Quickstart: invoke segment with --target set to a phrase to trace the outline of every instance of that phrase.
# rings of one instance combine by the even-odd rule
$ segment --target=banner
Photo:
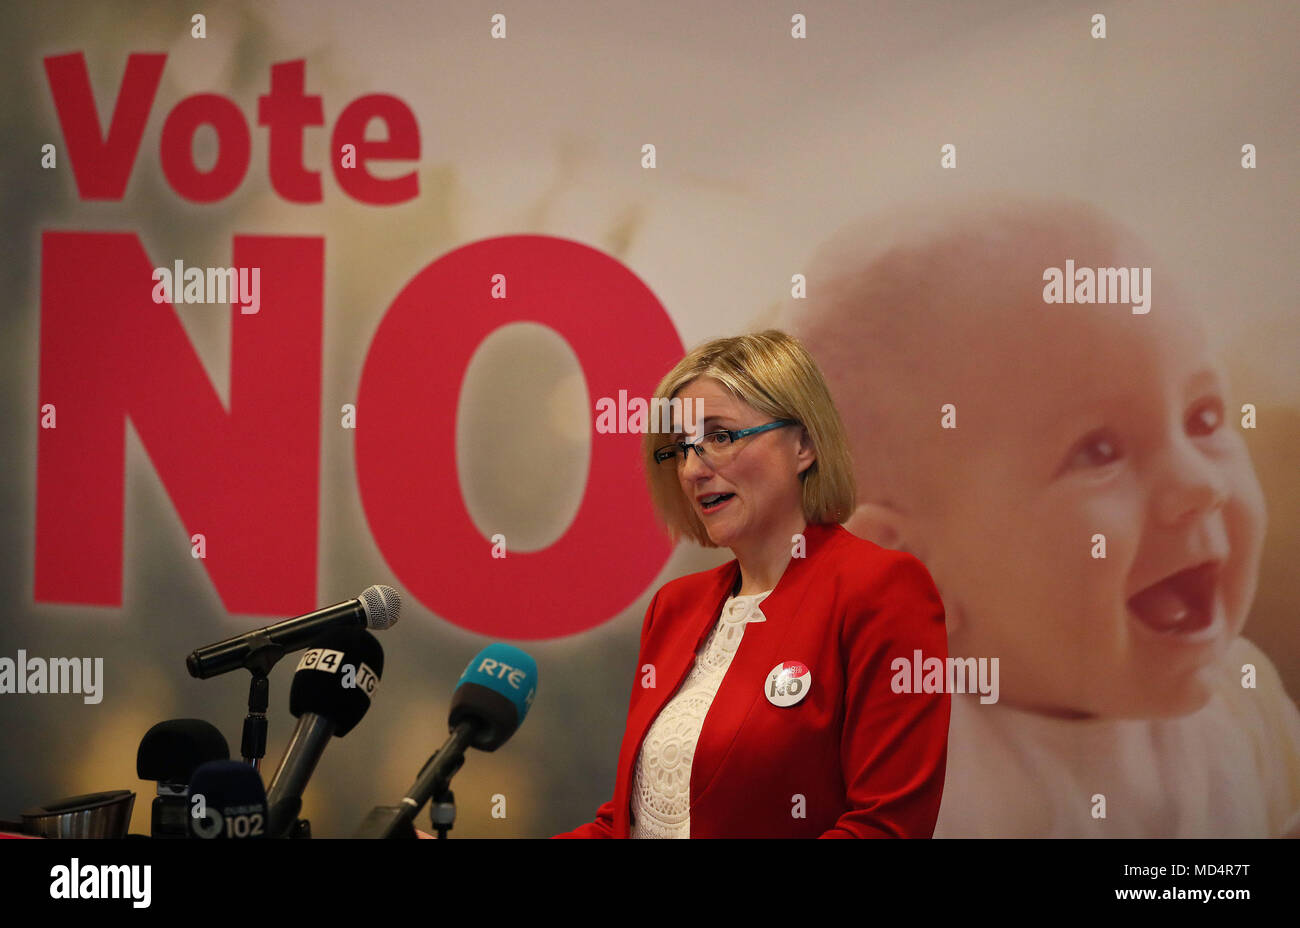
[[[147,834],[154,787],[135,775],[139,738],[164,718],[207,718],[238,752],[249,677],[191,678],[183,661],[194,648],[389,585],[404,597],[400,623],[381,634],[385,673],[367,718],[323,756],[303,801],[316,836],[348,836],[373,805],[395,803],[445,736],[452,689],[469,659],[491,641],[510,641],[537,659],[539,681],[527,724],[497,752],[471,752],[456,782],[456,837],[545,837],[586,823],[611,796],[646,608],[663,583],[731,560],[731,551],[670,542],[649,501],[636,406],[689,349],[710,338],[777,327],[801,338],[823,370],[850,436],[860,505],[845,527],[877,544],[917,554],[943,594],[952,664],[932,669],[920,653],[897,677],[906,689],[955,686],[940,836],[1261,837],[1300,833],[1300,630],[1294,621],[1297,415],[1295,209],[1296,7],[1271,3],[821,3],[787,8],[741,3],[353,4],[333,1],[199,5],[112,2],[15,7],[4,32],[4,376],[0,668],[0,820],[59,797],[119,788],[137,791],[130,831]],[[269,676],[267,775],[294,731],[287,701],[294,662],[282,661]]]

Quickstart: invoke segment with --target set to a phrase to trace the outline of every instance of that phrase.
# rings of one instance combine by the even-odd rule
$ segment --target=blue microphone
[[[257,839],[267,837],[269,830],[267,797],[260,775],[251,765],[239,761],[217,760],[204,763],[195,769],[189,783],[189,835],[201,839]]]
[[[493,751],[507,740],[524,720],[535,696],[537,679],[536,661],[524,651],[504,643],[493,643],[485,648],[470,661],[458,681],[450,709],[449,726],[453,733],[461,723],[469,723],[473,732],[472,745],[480,750]]]
[[[472,746],[485,751],[494,751],[509,739],[522,723],[535,697],[538,676],[535,660],[524,651],[504,643],[492,643],[470,661],[460,678],[453,696],[449,717],[450,736],[437,753],[427,761],[416,781],[397,806],[373,808],[354,837],[385,838],[414,837],[412,821],[429,799],[446,791],[451,779],[463,763],[466,748]]]

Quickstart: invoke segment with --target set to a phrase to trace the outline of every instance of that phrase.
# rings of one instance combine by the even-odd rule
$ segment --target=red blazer
[[[896,693],[890,688],[895,658],[948,657],[943,604],[928,572],[917,558],[858,538],[836,523],[807,525],[805,558],[792,558],[774,590],[759,606],[767,621],[748,624],[706,718],[694,752],[690,776],[690,837],[931,837],[940,805],[945,767],[950,704],[949,694]],[[600,807],[595,820],[557,838],[630,836],[629,794],[639,750],[649,726],[689,672],[739,574],[737,560],[669,582],[658,591],[647,609],[613,799]],[[805,698],[791,706],[777,707],[764,694],[771,670],[783,661],[801,661],[812,673]],[[642,666],[655,666],[657,687],[644,689]],[[796,793],[804,797],[804,817],[794,817]]]

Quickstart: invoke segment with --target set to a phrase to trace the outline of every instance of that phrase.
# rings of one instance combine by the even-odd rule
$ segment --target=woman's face
[[[811,443],[802,427],[787,426],[744,437],[735,443],[735,456],[727,463],[713,468],[692,451],[684,464],[678,464],[678,479],[686,498],[707,529],[709,537],[716,545],[733,548],[783,532],[802,524],[802,485],[798,475],[816,460]],[[702,408],[702,415],[695,424],[696,433],[685,436],[686,441],[698,440],[703,434],[721,429],[738,430],[763,425],[774,420],[733,396],[719,381],[709,377],[696,377],[674,395],[693,408]],[[720,502],[707,507],[701,499],[714,494],[731,494]],[[698,399],[703,407],[693,406]]]

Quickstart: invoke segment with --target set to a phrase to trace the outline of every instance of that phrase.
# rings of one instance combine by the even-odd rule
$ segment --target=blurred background
[[[156,265],[229,266],[232,234],[324,236],[325,258],[317,596],[299,612],[353,597],[373,582],[405,588],[372,538],[356,483],[353,433],[338,428],[339,406],[355,400],[366,352],[388,306],[413,275],[447,252],[480,239],[527,233],[575,240],[619,260],[657,296],[684,346],[770,325],[815,247],[845,222],[914,197],[1001,190],[1080,197],[1137,228],[1167,256],[1218,332],[1238,396],[1259,406],[1262,428],[1246,436],[1270,510],[1260,587],[1246,632],[1275,662],[1291,695],[1300,692],[1296,506],[1300,408],[1295,240],[1299,6],[1286,2],[1131,2],[1113,7],[1104,41],[1089,36],[1095,3],[809,2],[458,4],[309,2],[184,4],[111,2],[6,4],[0,37],[3,338],[0,342],[0,594],[7,605],[0,631],[0,657],[103,656],[104,701],[86,706],[79,695],[0,695],[0,819],[55,797],[118,787],[138,790],[132,831],[148,833],[152,786],[135,779],[135,747],[149,726],[166,718],[200,716],[218,724],[237,754],[248,678],[190,679],[183,658],[195,647],[286,616],[228,615],[141,440],[128,423],[122,604],[93,607],[34,599],[42,232],[55,229],[134,232]],[[731,553],[663,542],[662,555],[647,556],[645,589],[592,629],[558,638],[545,631],[567,577],[519,593],[517,609],[536,616],[537,635],[514,641],[539,661],[539,694],[526,724],[498,753],[472,753],[456,782],[458,836],[546,836],[587,822],[611,795],[645,607],[664,581],[728,561]],[[569,530],[589,478],[593,397],[567,340],[545,325],[522,323],[498,329],[476,349],[459,398],[457,466],[466,507],[485,538],[502,530],[516,552],[546,550]],[[450,692],[469,658],[492,639],[453,624],[408,593],[401,623],[382,637],[388,662],[375,706],[354,733],[328,749],[306,795],[304,813],[318,836],[349,835],[371,805],[395,802],[445,735]],[[82,51],[105,128],[132,51],[169,55],[124,197],[113,202],[80,199],[42,58]],[[389,208],[359,203],[341,190],[327,167],[329,134],[342,107],[365,93],[395,94],[414,111],[420,129],[419,197]],[[188,203],[170,187],[158,163],[161,125],[179,99],[207,91],[233,99],[252,129],[251,168],[236,193],[214,204]],[[268,181],[267,131],[255,119],[274,62],[306,60],[306,92],[322,96],[326,127],[306,130],[303,164],[322,172],[323,202],[306,206],[282,200]],[[222,402],[229,402],[231,313],[178,305],[175,311]],[[286,707],[294,659],[272,673],[268,766],[274,766],[294,725]],[[216,159],[215,135],[205,127],[195,136],[195,162],[204,169]],[[939,169],[940,146],[958,145],[958,169]],[[1242,144],[1257,146],[1259,169],[1240,169]],[[808,39],[790,38],[793,12],[807,15]],[[40,168],[41,145],[57,146],[58,169]],[[507,16],[507,39],[490,38],[493,13]],[[192,13],[206,15],[206,39],[191,38]],[[492,795],[507,796],[507,818],[491,818]],[[657,146],[658,167],[641,168],[644,143]],[[619,513],[610,513],[608,544],[619,546]],[[635,354],[641,333],[629,327],[625,350]],[[411,169],[397,163],[374,171],[391,177]]]

